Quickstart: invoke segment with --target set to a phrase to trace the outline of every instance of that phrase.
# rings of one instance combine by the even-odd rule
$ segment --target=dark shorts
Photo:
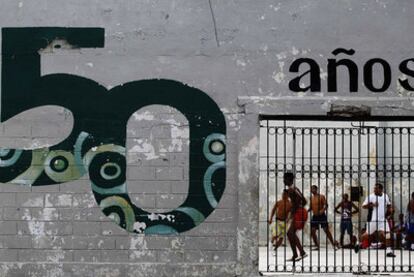
[[[407,224],[406,233],[410,235],[414,234],[414,223],[409,223]]]
[[[342,220],[340,224],[340,230],[341,234],[344,234],[345,232],[349,235],[352,235],[353,232],[352,231],[353,227],[352,222],[351,220]]]
[[[313,215],[311,221],[311,228],[319,228],[319,224],[322,228],[327,228],[328,226],[327,218],[326,214],[321,214],[323,215]]]

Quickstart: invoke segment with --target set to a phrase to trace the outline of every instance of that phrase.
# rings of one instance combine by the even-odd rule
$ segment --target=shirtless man
[[[291,203],[291,210],[288,221],[290,223],[287,234],[293,254],[293,256],[288,261],[296,262],[306,257],[307,255],[296,233],[299,230],[303,229],[304,226],[307,219],[307,211],[303,208],[306,204],[306,200],[301,192],[294,184],[294,175],[290,172],[286,172],[284,175],[284,183],[287,188],[288,193]],[[298,256],[297,249],[298,249],[300,253],[300,257]]]
[[[319,250],[319,242],[316,233],[320,225],[326,234],[327,237],[334,247],[335,250],[339,248],[339,243],[336,241],[334,241],[328,225],[326,212],[327,206],[327,202],[325,196],[319,193],[317,185],[311,185],[311,191],[312,195],[310,200],[311,204],[309,211],[312,211],[311,228],[311,235],[316,247],[314,250]]]
[[[367,209],[372,208],[372,214],[371,221],[367,222],[367,229],[365,233],[361,236],[361,241],[368,240],[369,244],[373,241],[380,241],[383,247],[387,247],[387,252],[386,256],[389,257],[394,258],[395,254],[393,253],[391,248],[392,242],[391,238],[387,238],[387,233],[390,234],[390,228],[386,218],[387,213],[392,209],[390,200],[388,196],[383,191],[383,185],[379,183],[376,183],[374,189],[374,193],[370,194],[365,200],[362,205],[362,208]],[[355,252],[358,252],[361,247],[361,244],[355,246]]]
[[[272,228],[272,237],[271,241],[275,251],[282,243],[285,235],[287,227],[286,221],[291,210],[291,203],[288,196],[288,191],[285,189],[282,194],[282,199],[276,202],[272,209],[268,223],[271,225],[273,217],[276,212],[276,221]]]

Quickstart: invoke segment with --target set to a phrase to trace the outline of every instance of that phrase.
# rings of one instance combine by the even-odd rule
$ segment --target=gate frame
[[[263,276],[259,271],[259,194],[260,187],[259,182],[259,160],[260,120],[269,118],[276,119],[326,120],[363,121],[381,121],[414,121],[414,99],[407,97],[372,97],[328,96],[324,97],[318,96],[294,97],[290,96],[276,97],[243,96],[238,98],[238,105],[242,111],[242,115],[239,120],[240,128],[237,134],[238,171],[237,212],[237,257],[236,272],[237,276]],[[357,107],[363,105],[370,107],[372,114],[368,117],[349,117],[327,116],[332,104],[344,104]],[[283,274],[278,271],[274,274]]]

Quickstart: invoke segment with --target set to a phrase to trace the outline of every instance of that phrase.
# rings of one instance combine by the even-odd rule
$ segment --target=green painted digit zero
[[[61,106],[73,112],[74,124],[71,134],[62,142],[47,148],[30,150],[10,149],[0,149],[0,181],[33,186],[48,185],[76,180],[88,172],[93,193],[98,204],[104,213],[120,226],[130,232],[150,234],[171,234],[186,231],[200,224],[216,207],[225,189],[225,140],[226,128],[224,116],[214,101],[202,91],[171,80],[147,80],[135,81],[118,86],[109,91],[94,81],[78,76],[63,74],[40,75],[40,58],[39,51],[56,39],[64,40],[74,47],[88,48],[104,47],[104,30],[99,28],[2,28],[2,70],[1,121],[5,121],[22,112],[39,106],[50,105]],[[134,205],[129,197],[126,176],[126,126],[129,118],[135,111],[152,104],[167,105],[175,108],[185,116],[189,123],[190,138],[189,169],[189,189],[187,198],[181,206],[168,213],[149,213]]]

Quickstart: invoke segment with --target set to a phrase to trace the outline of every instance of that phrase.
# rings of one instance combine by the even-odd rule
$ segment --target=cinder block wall
[[[0,185],[0,276],[253,276],[258,274],[257,262],[259,195],[258,152],[259,148],[259,114],[325,115],[332,103],[364,104],[371,106],[373,115],[413,115],[411,93],[396,86],[399,62],[414,55],[409,47],[414,39],[410,29],[414,2],[408,1],[277,1],[219,1],[215,0],[101,1],[60,0],[20,1],[3,0],[0,15],[0,27],[100,27],[105,29],[105,47],[93,49],[55,49],[41,52],[41,74],[64,73],[82,76],[96,81],[108,89],[135,80],[162,78],[176,80],[202,90],[216,102],[225,117],[227,128],[226,163],[226,189],[215,211],[196,228],[178,235],[160,236],[146,236],[128,233],[103,215],[93,196],[88,176],[64,184],[34,187],[5,184]],[[189,128],[184,115],[167,106],[150,106],[135,112],[128,122],[127,140],[128,158],[127,183],[134,203],[144,209],[157,212],[170,210],[180,205],[186,196],[188,186]],[[60,107],[35,108],[0,124],[0,148],[23,148],[30,149],[57,144],[69,134],[74,120],[70,112]],[[352,58],[361,69],[368,58],[380,57],[392,63],[393,81],[389,91],[379,94],[372,93],[360,84],[358,93],[350,94],[346,77],[338,85],[338,93],[326,93],[326,61],[336,47],[353,48],[357,51]],[[322,91],[318,93],[292,93],[287,84],[295,75],[289,72],[289,65],[299,57],[314,58],[321,66]]]

